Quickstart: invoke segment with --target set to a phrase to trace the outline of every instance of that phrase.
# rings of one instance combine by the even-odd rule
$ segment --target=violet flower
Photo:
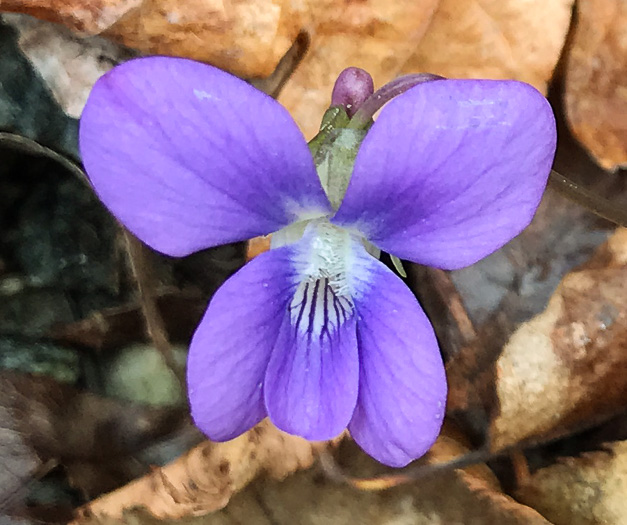
[[[552,111],[543,96],[527,84],[512,81],[442,80],[419,84],[387,103],[370,129],[342,135],[317,167],[297,125],[281,105],[243,81],[210,66],[183,59],[153,57],[129,61],[103,76],[93,89],[81,118],[80,147],[86,169],[99,198],[128,229],[154,249],[173,257],[274,232],[272,249],[245,265],[216,292],[191,342],[188,364],[188,385],[193,419],[206,435],[217,442],[234,438],[268,416],[279,429],[312,440],[327,440],[347,429],[367,454],[390,466],[402,466],[427,452],[439,433],[445,409],[446,383],[444,368],[431,324],[405,283],[375,257],[380,249],[407,260],[448,270],[469,266],[504,245],[529,223],[541,199],[554,154],[556,137]],[[343,164],[335,162],[342,151],[359,152]],[[349,179],[335,174],[348,164]]]

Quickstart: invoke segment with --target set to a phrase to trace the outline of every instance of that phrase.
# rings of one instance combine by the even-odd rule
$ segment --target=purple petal
[[[229,440],[249,429],[266,416],[263,400],[263,380],[272,349],[278,337],[281,324],[290,299],[293,295],[297,284],[290,262],[293,255],[293,247],[282,247],[259,255],[228,280],[213,296],[207,311],[192,340],[187,364],[188,391],[193,419],[198,427],[210,438],[217,441]]]
[[[469,265],[493,252],[518,234],[531,220],[544,190],[555,151],[556,137],[554,117],[546,99],[531,86],[514,81],[440,80],[419,85],[393,100],[384,108],[362,144],[344,200],[332,222],[339,225],[357,227],[378,247],[402,258],[446,269],[455,269]]]
[[[424,454],[436,440],[443,421],[447,388],[444,368],[434,333],[430,323],[413,295],[403,282],[380,262],[365,254],[360,259],[361,267],[355,275],[364,277],[353,286],[358,292],[355,297],[360,365],[359,397],[353,417],[348,428],[356,442],[371,456],[388,466],[401,467]]]
[[[273,232],[303,216],[325,214],[330,209],[304,138],[287,111],[272,99],[236,77],[207,65],[180,58],[152,57],[129,61],[113,69],[96,83],[81,117],[79,137],[80,149],[87,172],[98,195],[109,209],[136,235],[150,246],[169,255],[180,256],[205,248]]]
[[[281,430],[315,441],[328,440],[340,434],[346,427],[353,413],[357,397],[359,370],[355,324],[353,309],[349,299],[335,294],[325,278],[314,282],[301,283],[284,318],[279,337],[272,354],[265,379],[265,401],[270,419]]]

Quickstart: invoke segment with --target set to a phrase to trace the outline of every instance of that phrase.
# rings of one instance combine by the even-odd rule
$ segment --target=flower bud
[[[333,88],[331,107],[343,107],[350,118],[351,118],[363,103],[374,91],[374,85],[373,80],[369,73],[362,69],[355,67],[350,67],[343,70],[338,77]]]

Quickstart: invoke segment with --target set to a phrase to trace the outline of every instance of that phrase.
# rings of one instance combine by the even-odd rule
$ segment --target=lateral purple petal
[[[519,233],[531,221],[543,193],[554,156],[556,141],[555,121],[550,106],[544,97],[529,85],[511,81],[465,80],[439,80],[414,87],[385,106],[361,146],[344,200],[332,222],[339,225],[357,227],[378,247],[399,257],[446,269],[455,269],[467,266],[495,251]]]
[[[357,398],[359,371],[355,322],[352,306],[347,298],[337,296],[324,279],[313,282],[302,282],[298,289],[283,320],[278,340],[272,353],[265,380],[265,401],[270,419],[281,430],[315,441],[332,439],[344,430],[351,418]]]
[[[133,233],[154,249],[173,256],[182,256],[204,248],[270,233],[304,216],[325,214],[331,208],[319,181],[304,137],[286,110],[275,101],[243,81],[211,66],[180,58],[150,57],[129,61],[113,69],[97,82],[90,95],[80,121],[79,144],[86,170],[97,194],[114,215]]]
[[[444,416],[447,387],[444,369],[437,342],[430,323],[413,295],[402,281],[380,262],[365,254],[359,260],[360,268],[356,273],[362,280],[356,282],[355,287],[358,292],[355,297],[360,365],[359,397],[353,417],[348,428],[353,438],[369,455],[388,466],[401,467],[426,453],[438,436]]]
[[[297,283],[293,275],[289,261],[294,250],[287,246],[261,254],[226,281],[213,297],[206,313],[194,335],[190,348],[187,367],[188,391],[192,416],[197,426],[211,439],[217,441],[229,440],[248,430],[266,416],[263,395],[264,376],[284,315]]]

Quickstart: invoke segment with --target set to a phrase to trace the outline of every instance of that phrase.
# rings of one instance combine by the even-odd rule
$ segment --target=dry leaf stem
[[[604,198],[589,191],[568,178],[553,170],[550,172],[549,182],[550,186],[565,197],[585,207],[600,217],[608,220],[618,225],[627,227],[627,207],[616,205]]]
[[[183,388],[186,384],[184,371],[176,361],[173,353],[172,346],[168,338],[163,320],[159,312],[154,292],[155,282],[152,269],[147,257],[145,246],[128,231],[124,230],[125,247],[127,252],[129,265],[133,276],[136,282],[142,314],[145,321],[147,333],[154,345],[161,354],[166,364],[175,375]]]

